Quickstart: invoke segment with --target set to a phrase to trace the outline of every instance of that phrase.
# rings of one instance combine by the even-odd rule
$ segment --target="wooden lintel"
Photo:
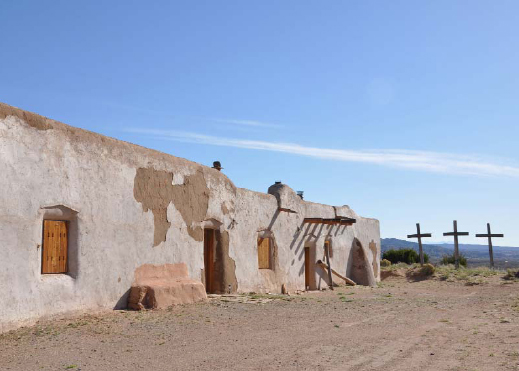
[[[303,222],[306,223],[314,223],[332,225],[351,225],[356,222],[356,220],[351,218],[305,218]]]
[[[303,221],[303,223],[322,223],[323,219],[321,218],[305,218]]]
[[[339,223],[340,222],[334,219],[323,219],[322,222],[322,224],[330,225],[334,225]]]

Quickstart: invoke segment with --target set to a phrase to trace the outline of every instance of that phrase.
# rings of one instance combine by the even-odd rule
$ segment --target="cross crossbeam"
[[[422,234],[420,230],[420,224],[416,222],[417,234],[407,235],[407,238],[417,238],[418,240],[419,247],[420,263],[422,266],[424,263],[424,257],[422,243],[422,238],[425,237],[432,237],[432,233],[424,233]]]
[[[494,269],[493,251],[492,238],[500,238],[504,237],[504,234],[492,234],[491,231],[490,223],[487,223],[487,234],[476,234],[476,237],[484,237],[488,238],[489,253],[490,259],[490,267]]]
[[[457,229],[457,222],[455,219],[453,222],[453,232],[447,232],[443,233],[443,236],[454,236],[454,249],[455,263],[456,269],[459,269],[459,248],[458,237],[461,236],[468,236],[470,232],[459,232]]]

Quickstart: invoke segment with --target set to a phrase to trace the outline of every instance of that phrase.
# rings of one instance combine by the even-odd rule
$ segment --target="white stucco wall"
[[[380,258],[379,224],[377,220],[360,217],[347,207],[336,208],[292,198],[290,203],[297,213],[277,212],[278,202],[274,196],[235,187],[225,175],[213,169],[195,163],[75,128],[0,104],[0,289],[5,298],[0,313],[0,332],[31,322],[41,317],[68,311],[122,307],[126,304],[126,294],[133,280],[135,269],[143,264],[186,263],[191,277],[200,280],[204,266],[203,242],[195,240],[187,232],[188,226],[173,201],[167,207],[167,220],[171,223],[165,241],[153,247],[155,225],[153,211],[144,212],[142,204],[135,199],[134,190],[137,168],[148,168],[173,174],[173,184],[182,184],[185,178],[201,170],[210,193],[206,217],[192,222],[192,226],[200,226],[207,219],[221,223],[220,230],[229,232],[229,255],[235,262],[238,291],[279,292],[284,282],[290,291],[304,288],[304,244],[315,246],[315,259],[322,259],[324,242],[329,233],[333,246],[332,268],[347,276],[351,267],[351,249],[355,237],[361,242],[370,265],[374,258],[369,248],[370,242],[375,243]],[[42,225],[46,207],[63,205],[77,212],[77,268],[73,275],[41,275]],[[257,241],[258,232],[270,228],[277,247],[277,263],[274,270],[258,270]],[[358,222],[348,227],[301,224],[305,217],[333,218],[338,215],[353,217]],[[314,277],[317,288],[326,284],[318,268]]]

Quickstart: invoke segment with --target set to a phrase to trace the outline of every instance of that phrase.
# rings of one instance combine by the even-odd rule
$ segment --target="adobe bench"
[[[146,264],[139,267],[135,270],[135,278],[130,291],[128,299],[128,308],[133,310],[152,309],[162,309],[174,305],[193,303],[206,300],[207,298],[205,287],[201,282],[189,278],[187,266],[184,262],[176,264],[170,264],[158,265]]]

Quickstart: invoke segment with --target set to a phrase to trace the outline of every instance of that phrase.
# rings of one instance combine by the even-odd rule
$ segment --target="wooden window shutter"
[[[68,232],[67,223],[63,221],[57,221],[45,220],[44,223],[43,233],[44,237],[43,239],[42,260],[42,274],[67,273],[68,243]]]
[[[258,263],[259,269],[269,269],[271,268],[270,259],[271,255],[270,246],[270,238],[258,238]]]
[[[325,250],[327,250],[330,258],[334,257],[333,256],[333,249],[331,244],[330,241],[325,241],[325,246],[324,244]],[[326,251],[325,253],[326,256]]]

